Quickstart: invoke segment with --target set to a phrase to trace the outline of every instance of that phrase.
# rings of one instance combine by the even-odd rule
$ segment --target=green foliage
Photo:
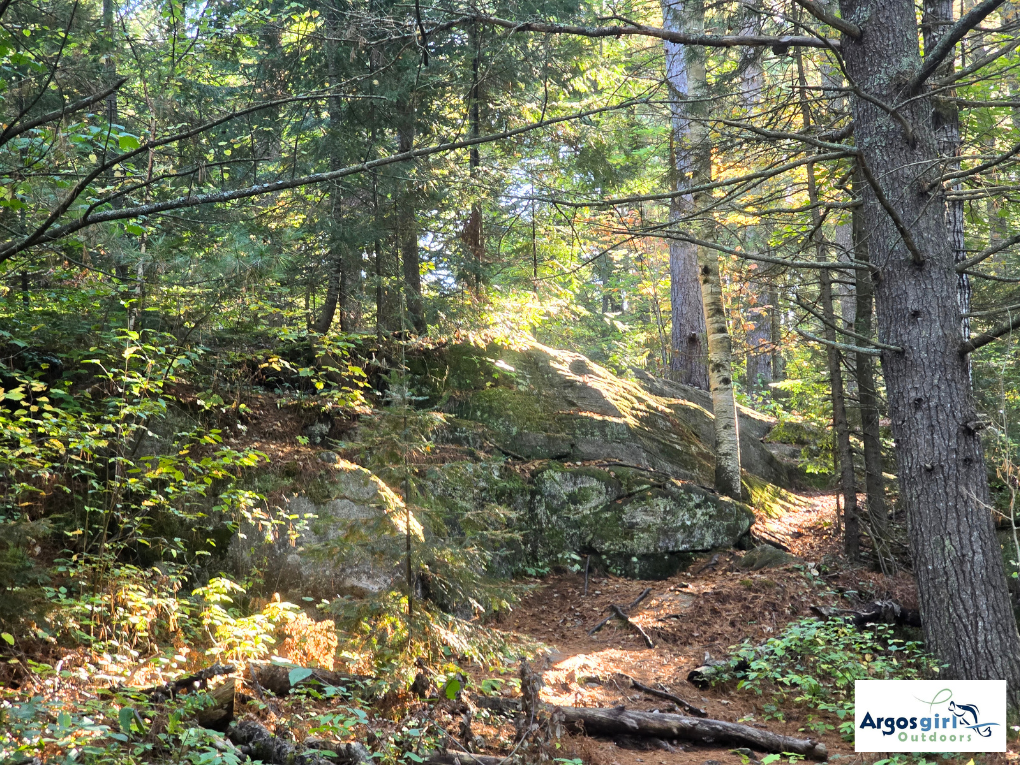
[[[274,634],[280,624],[286,621],[299,611],[299,606],[275,598],[259,612],[244,616],[237,608],[231,607],[233,600],[228,593],[244,593],[244,588],[224,577],[215,577],[206,585],[193,591],[193,595],[198,596],[205,603],[199,618],[212,643],[206,651],[207,655],[215,656],[217,661],[245,662],[252,659],[264,658],[269,652],[269,648],[275,641]]]
[[[760,695],[768,693],[777,702],[763,705],[764,716],[783,719],[778,703],[788,698],[829,714],[823,715],[808,714],[807,728],[819,734],[837,727],[830,722],[833,715],[843,736],[849,740],[853,738],[853,683],[859,679],[924,679],[938,672],[940,666],[924,651],[921,642],[898,639],[890,625],[874,625],[866,630],[857,630],[849,620],[837,619],[827,620],[805,619],[788,625],[781,634],[757,645],[746,642],[732,649],[726,664],[712,669],[709,674],[714,682],[738,681],[736,687]]]

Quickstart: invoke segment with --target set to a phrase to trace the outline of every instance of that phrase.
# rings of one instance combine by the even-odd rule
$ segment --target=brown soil
[[[908,574],[886,577],[839,561],[832,495],[804,496],[804,503],[775,519],[758,519],[771,535],[786,544],[804,562],[751,573],[734,566],[742,553],[734,552],[705,557],[686,572],[664,581],[643,582],[600,575],[589,579],[585,596],[583,573],[548,576],[502,626],[542,641],[550,649],[539,662],[545,684],[541,698],[554,705],[625,707],[637,710],[677,711],[670,702],[645,695],[631,687],[630,678],[666,690],[704,709],[711,718],[741,722],[795,737],[820,738],[805,727],[816,710],[789,701],[779,702],[786,721],[763,718],[763,705],[777,701],[729,686],[699,690],[686,680],[689,671],[703,663],[707,655],[723,659],[729,647],[746,640],[759,642],[780,632],[787,623],[810,615],[809,606],[835,603],[838,591],[855,590],[865,598],[893,597],[905,605],[917,607],[913,582]],[[727,748],[681,744],[683,751],[626,749],[627,743],[593,739],[575,744],[576,753],[595,765],[731,765],[748,762],[746,757]],[[608,614],[608,605],[631,603],[648,586],[652,592],[632,617],[651,637],[656,647],[649,649],[631,628],[616,620],[591,637],[586,632]],[[821,736],[834,761],[864,765],[883,759],[886,755],[858,754],[834,731]],[[1016,753],[974,756],[975,765],[996,765],[1017,760]],[[818,566],[823,559],[841,573],[827,575]],[[937,761],[966,764],[970,755]]]

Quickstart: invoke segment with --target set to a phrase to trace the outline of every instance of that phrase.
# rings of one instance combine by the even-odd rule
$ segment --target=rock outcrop
[[[235,569],[242,573],[260,571],[268,589],[288,595],[298,594],[318,600],[344,595],[362,596],[379,594],[397,586],[402,575],[401,554],[405,541],[407,512],[402,499],[370,471],[344,460],[336,459],[317,475],[311,486],[300,492],[285,496],[278,510],[289,520],[273,525],[242,524],[241,533],[233,538],[229,554]],[[422,527],[414,516],[410,514],[411,532],[419,541],[422,537]]]
[[[754,515],[747,505],[720,496],[710,489],[714,472],[712,417],[707,393],[638,373],[622,378],[578,354],[525,341],[515,344],[451,344],[408,351],[407,358],[413,400],[439,416],[432,437],[438,446],[426,464],[413,464],[416,493],[412,504],[427,508],[426,516],[441,519],[425,525],[464,535],[482,516],[501,541],[483,557],[489,574],[507,577],[593,556],[607,569],[638,578],[667,577],[686,565],[695,553],[747,544]],[[283,510],[302,526],[258,545],[234,544],[240,567],[260,566],[279,591],[329,598],[338,594],[372,594],[400,586],[405,509],[399,496],[370,472],[342,459],[354,453],[321,451],[318,477],[288,495]],[[785,468],[761,442],[772,423],[752,411],[740,409],[741,445],[747,479],[755,497],[766,496],[788,482]],[[427,542],[427,533],[415,519],[413,532]]]
[[[468,343],[454,344],[418,353],[407,361],[421,394],[449,415],[448,437],[453,442],[476,447],[492,446],[517,459],[615,463],[646,469],[708,487],[713,484],[714,466],[712,417],[708,393],[635,372],[635,379],[622,378],[577,353],[549,348],[533,341],[522,341],[515,345],[494,343],[482,348]],[[789,480],[785,468],[761,442],[772,425],[768,419],[748,409],[740,408],[741,455],[745,471],[770,483],[785,486]]]

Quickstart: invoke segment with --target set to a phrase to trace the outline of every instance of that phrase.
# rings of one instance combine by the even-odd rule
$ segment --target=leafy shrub
[[[875,625],[866,630],[857,630],[849,620],[836,619],[825,621],[811,618],[789,624],[780,635],[755,646],[748,641],[734,648],[726,664],[712,669],[710,673],[714,683],[738,679],[737,687],[761,695],[767,692],[780,702],[792,696],[794,701],[810,704],[812,708],[831,713],[841,720],[840,731],[848,740],[852,739],[854,727],[853,683],[859,679],[918,679],[928,677],[939,671],[939,666],[923,649],[921,642],[897,639],[890,625]],[[808,727],[818,733],[833,729],[833,725],[814,715],[808,715]],[[783,719],[777,703],[763,706],[766,718]]]

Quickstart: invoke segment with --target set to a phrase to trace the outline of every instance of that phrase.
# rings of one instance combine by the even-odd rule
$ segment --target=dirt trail
[[[781,540],[803,563],[751,573],[734,566],[741,553],[729,552],[704,558],[682,574],[664,581],[636,581],[601,575],[590,577],[585,597],[583,574],[551,576],[513,612],[504,627],[535,637],[551,648],[540,665],[545,683],[543,700],[558,705],[613,707],[623,705],[634,710],[676,711],[671,702],[647,696],[631,687],[630,678],[666,690],[704,709],[709,717],[748,724],[792,736],[821,739],[836,762],[871,764],[885,755],[858,754],[833,731],[821,736],[804,729],[812,710],[789,702],[781,705],[786,721],[764,720],[763,706],[775,700],[730,688],[699,690],[685,680],[689,671],[703,663],[707,654],[723,659],[728,647],[748,639],[755,643],[779,633],[787,623],[811,615],[808,606],[833,602],[820,594],[819,583],[872,593],[878,597],[894,597],[912,607],[913,583],[905,574],[887,580],[869,571],[836,566],[840,573],[824,575],[816,566],[824,559],[835,563],[839,543],[833,534],[835,507],[833,495],[806,496],[779,519],[759,520],[773,538]],[[626,741],[594,741],[582,747],[595,765],[710,765],[739,765],[748,759],[726,747],[697,746],[680,741],[683,751],[640,750],[641,739]],[[608,614],[609,604],[630,604],[648,586],[653,590],[632,616],[656,644],[649,650],[635,631],[615,619],[592,637],[586,632]],[[1011,761],[998,754],[976,757],[976,763],[990,765]],[[965,764],[970,757],[951,760]]]

